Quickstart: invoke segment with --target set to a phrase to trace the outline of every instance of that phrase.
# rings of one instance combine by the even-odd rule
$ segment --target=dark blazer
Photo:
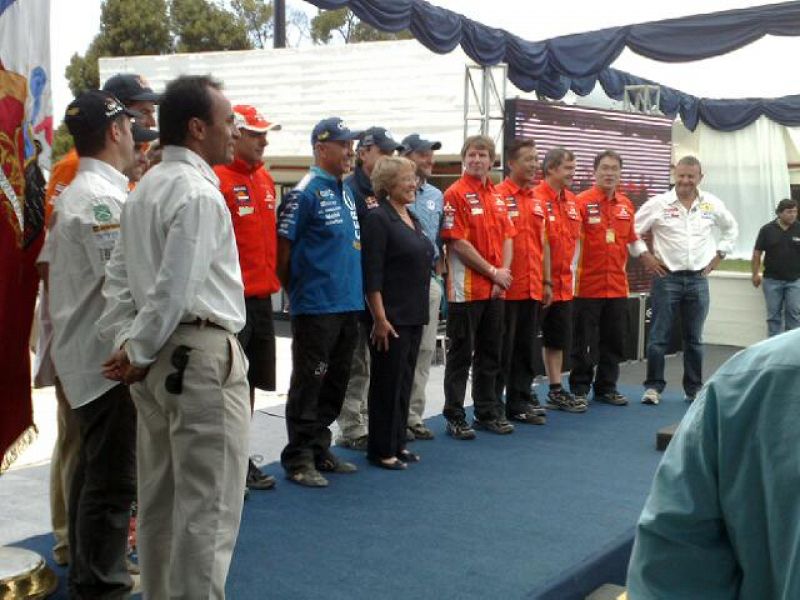
[[[362,225],[362,262],[366,294],[377,291],[381,292],[387,318],[393,326],[427,325],[429,299],[430,271],[434,251],[431,241],[425,236],[417,218],[409,212],[416,228],[411,230],[388,202],[381,202],[380,206],[367,213]]]

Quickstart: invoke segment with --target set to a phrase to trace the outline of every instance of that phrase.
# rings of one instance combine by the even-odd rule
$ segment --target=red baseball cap
[[[232,108],[235,114],[237,126],[241,129],[245,129],[257,133],[264,133],[281,129],[281,125],[277,123],[272,123],[266,119],[263,115],[259,113],[255,107],[247,105],[237,105]]]

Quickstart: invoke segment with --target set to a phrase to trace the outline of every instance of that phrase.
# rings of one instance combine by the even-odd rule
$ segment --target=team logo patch
[[[93,206],[93,213],[96,220],[100,223],[106,223],[112,219],[112,214],[110,209],[108,205],[104,204],[97,204]]]
[[[234,186],[232,190],[235,199],[238,204],[250,204],[250,198],[248,190],[246,186]]]
[[[365,202],[368,209],[373,209],[378,207],[379,203],[377,199],[373,196],[369,196],[365,198]]]

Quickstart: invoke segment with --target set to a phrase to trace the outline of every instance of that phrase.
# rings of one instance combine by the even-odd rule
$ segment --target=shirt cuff
[[[155,358],[151,358],[146,355],[141,343],[134,340],[128,339],[125,343],[125,348],[129,361],[134,367],[141,368],[146,368],[155,362]]]
[[[733,253],[733,243],[722,242],[718,244],[717,251],[718,252],[722,253],[727,255]]]
[[[628,244],[629,253],[634,257],[638,257],[643,253],[648,251],[647,244],[642,240],[640,239]]]

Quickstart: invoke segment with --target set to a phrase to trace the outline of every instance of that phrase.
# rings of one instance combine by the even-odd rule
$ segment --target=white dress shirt
[[[700,271],[708,265],[718,252],[725,253],[731,252],[738,233],[738,226],[733,216],[726,208],[720,199],[709,193],[698,189],[698,195],[688,210],[681,203],[674,189],[651,198],[640,207],[635,216],[635,231],[640,236],[648,231],[652,233],[654,255],[671,271]],[[640,253],[647,249],[645,243],[639,239],[635,252]]]
[[[113,339],[117,348],[124,343],[129,359],[134,366],[143,367],[154,362],[159,351],[181,322],[208,320],[235,334],[243,328],[245,321],[244,294],[237,249],[229,212],[219,188],[219,181],[213,170],[199,155],[184,147],[166,146],[163,151],[162,162],[146,173],[126,202],[121,217],[122,226],[120,239],[108,265],[103,293],[108,304],[99,324],[102,337]]]
[[[128,179],[108,163],[90,158],[81,158],[76,177],[57,199],[50,232],[38,259],[39,263],[49,263],[49,306],[53,332],[51,355],[56,371],[72,409],[93,401],[119,383],[104,378],[100,367],[113,351],[113,343],[98,338],[97,321],[104,310],[105,302],[101,291],[107,262],[120,233],[119,216],[127,194]]]

